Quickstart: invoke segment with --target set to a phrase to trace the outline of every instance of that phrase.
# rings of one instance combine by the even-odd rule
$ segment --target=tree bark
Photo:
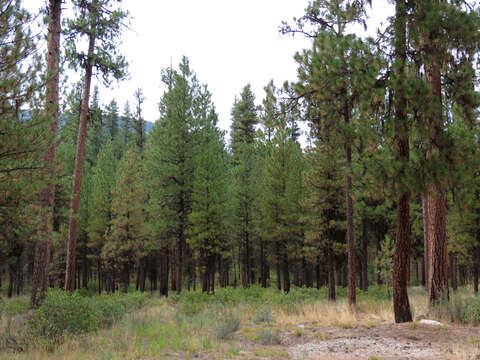
[[[84,85],[83,89],[77,140],[75,163],[74,176],[70,206],[70,214],[68,238],[67,249],[67,256],[65,280],[65,290],[71,292],[75,291],[76,255],[76,247],[78,232],[78,217],[82,177],[83,164],[87,131],[87,125],[89,109],[89,105],[91,82],[93,70],[93,66],[95,45],[95,32],[92,30],[89,36],[89,41],[87,59],[85,65],[85,72]],[[93,0],[91,8],[96,9],[98,0]]]
[[[478,291],[479,271],[479,263],[480,249],[477,245],[474,249],[473,270],[473,280],[474,294],[478,296]]]
[[[430,244],[428,236],[428,205],[426,200],[426,196],[422,195],[422,213],[423,217],[424,239],[424,280],[423,285],[427,287],[427,292],[429,284],[428,281],[429,266],[430,262],[429,257],[430,250],[429,249],[429,244]]]
[[[328,300],[331,301],[335,301],[336,299],[335,284],[335,277],[334,256],[333,251],[329,248],[328,255]]]
[[[434,173],[430,173],[426,193],[426,200],[428,208],[428,222],[427,226],[429,247],[428,284],[428,294],[429,302],[432,306],[443,298],[448,299],[449,295],[447,265],[446,207],[446,198],[445,179],[437,179]],[[444,131],[444,125],[442,113],[442,93],[441,66],[436,49],[435,41],[438,29],[428,30],[421,36],[427,59],[425,65],[425,79],[431,90],[431,99],[427,115],[425,119],[428,131],[426,160],[429,162],[433,156],[438,157],[443,155],[444,151],[440,143],[441,136]],[[433,4],[439,5],[439,0],[433,0]]]
[[[368,291],[368,221],[365,217],[362,220],[362,226],[361,249],[361,277],[360,275],[361,283],[361,290]]]
[[[356,279],[355,256],[354,224],[354,216],[353,201],[351,196],[352,188],[352,178],[351,174],[352,156],[352,149],[350,144],[348,143],[346,147],[347,174],[346,172],[346,190],[347,234],[348,258],[348,302],[350,307],[354,308],[356,304]],[[345,112],[345,122],[349,124],[349,112]]]
[[[54,219],[56,159],[56,147],[58,126],[59,106],[59,70],[61,19],[61,0],[49,0],[48,10],[48,14],[51,20],[48,26],[47,45],[47,65],[46,100],[45,113],[50,122],[50,132],[52,137],[50,146],[44,155],[43,161],[49,166],[47,177],[47,183],[44,189],[40,193],[40,208],[41,218],[37,233],[37,238],[34,261],[34,267],[32,283],[31,303],[32,307],[38,307],[48,287],[48,276],[50,263],[51,241],[54,223]],[[36,296],[39,289],[40,293]]]
[[[162,251],[160,279],[160,295],[167,297],[168,297],[168,275],[169,269],[168,258],[169,260],[168,252],[168,248],[163,248]]]
[[[285,293],[288,293],[290,290],[291,283],[290,282],[290,278],[289,265],[288,256],[284,250],[283,261],[283,285],[283,289]]]
[[[397,183],[397,188],[401,189],[401,193],[397,201],[397,216],[396,237],[394,255],[393,284],[393,295],[395,323],[411,322],[412,318],[408,296],[409,264],[410,234],[410,208],[409,206],[410,194],[406,185]],[[396,151],[396,160],[401,163],[402,167],[400,177],[400,181],[406,170],[409,160],[409,134],[407,114],[407,101],[404,88],[406,84],[405,80],[406,60],[406,20],[407,12],[405,0],[396,0],[396,6],[395,29],[395,52],[396,57],[394,66],[398,85],[395,90],[395,129]]]
[[[451,285],[454,292],[456,292],[458,289],[457,276],[457,266],[456,255],[452,253],[451,255],[450,253],[450,267],[451,281]]]

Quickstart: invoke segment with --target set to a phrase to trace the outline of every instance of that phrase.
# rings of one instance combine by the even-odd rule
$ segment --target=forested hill
[[[144,120],[145,93],[139,87],[127,102],[102,100],[102,89],[128,77],[128,64],[119,47],[130,16],[123,2],[110,0],[48,0],[41,14],[30,14],[24,7],[26,1],[0,1],[0,281],[9,297],[29,292],[32,307],[39,308],[49,288],[61,288],[69,293],[90,286],[101,293],[150,289],[161,295],[197,290],[212,295],[217,287],[273,287],[288,294],[293,287],[328,288],[328,300],[335,301],[339,285],[347,288],[349,308],[355,311],[357,288],[367,291],[372,283],[392,289],[395,322],[413,321],[407,289],[410,284],[424,285],[431,308],[447,300],[458,285],[470,284],[477,294],[480,259],[480,173],[478,113],[480,98],[477,87],[480,16],[476,8],[463,1],[393,1],[395,13],[372,39],[349,31],[359,24],[374,26],[366,14],[369,1],[311,0],[301,17],[279,24],[281,35],[305,36],[310,44],[296,53],[297,78],[280,86],[272,81],[265,84],[264,92],[255,94],[247,80],[232,102],[229,142],[218,124],[218,115],[211,96],[222,88],[210,89],[186,56],[178,63],[161,70],[162,92],[147,95],[158,100],[158,119]],[[308,146],[300,146],[300,122],[308,126]],[[72,84],[66,73],[68,67],[83,75],[80,82]],[[43,32],[39,35],[34,20],[46,16]],[[19,116],[28,107],[30,116]]]

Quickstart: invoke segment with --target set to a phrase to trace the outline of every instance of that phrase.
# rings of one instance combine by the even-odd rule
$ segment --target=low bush
[[[30,322],[30,327],[34,336],[45,337],[51,339],[58,339],[64,335],[85,333],[98,330],[98,321],[88,299],[76,292],[70,295],[66,292],[59,290],[49,290],[40,308],[36,310],[33,317]]]
[[[257,311],[255,315],[252,320],[256,324],[272,322],[273,318],[270,307],[262,307],[257,310]]]
[[[232,339],[235,332],[239,330],[240,326],[240,319],[237,317],[229,314],[216,324],[214,328],[214,333],[216,338],[224,340]]]
[[[28,312],[30,304],[28,297],[19,297],[6,300],[0,297],[0,316],[13,316],[23,314]]]
[[[268,329],[266,329],[259,332],[256,339],[260,344],[265,345],[277,345],[281,343],[281,339],[280,335],[277,331],[273,331]]]
[[[35,311],[30,322],[30,328],[32,335],[43,338],[47,338],[56,342],[62,339],[64,336],[72,334],[81,334],[98,330],[99,328],[109,326],[122,317],[126,313],[142,306],[146,299],[147,295],[139,293],[104,295],[99,295],[88,297],[82,296],[80,292],[75,292],[71,295],[61,290],[49,290],[40,308]]]
[[[457,323],[479,325],[480,323],[480,297],[467,296],[459,293],[455,293],[451,295],[449,300],[443,300],[434,306],[431,307],[429,311],[429,315],[439,320]]]

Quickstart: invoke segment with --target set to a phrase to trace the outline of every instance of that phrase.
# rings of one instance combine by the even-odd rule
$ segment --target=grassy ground
[[[195,293],[186,293],[181,296],[172,296],[167,300],[152,296],[143,308],[129,313],[110,327],[88,334],[68,336],[63,343],[50,347],[40,342],[36,345],[30,344],[21,352],[16,353],[9,351],[0,352],[0,359],[106,359],[318,359],[367,359],[371,360],[408,358],[437,359],[478,359],[480,339],[479,332],[476,327],[445,322],[445,326],[435,327],[424,325],[418,322],[400,325],[393,324],[392,304],[382,289],[373,288],[367,293],[359,292],[357,312],[350,312],[342,289],[336,303],[327,303],[325,290],[295,289],[287,296],[272,289],[253,288],[248,290],[219,289],[214,297]],[[427,315],[426,293],[420,288],[410,288],[410,299],[415,315]],[[15,330],[15,326],[26,326],[23,315],[3,315],[0,327],[2,332]],[[447,311],[434,316],[443,321],[449,321]],[[466,299],[472,295],[465,288],[458,296]]]

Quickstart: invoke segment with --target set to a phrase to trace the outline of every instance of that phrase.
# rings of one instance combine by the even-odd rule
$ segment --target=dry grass
[[[319,302],[312,304],[308,304],[297,306],[295,311],[284,309],[277,310],[277,315],[276,320],[279,325],[292,325],[306,323],[315,323],[325,326],[333,326],[350,327],[354,325],[364,325],[370,327],[375,323],[388,322],[393,322],[393,314],[392,305],[387,302],[380,302],[371,303],[365,302],[359,304],[356,311],[352,311],[345,300],[340,300],[334,303],[328,302]]]
[[[253,356],[265,358],[287,358],[287,353],[277,346],[263,347],[254,344],[258,332],[267,329],[274,329],[300,339],[307,334],[319,342],[329,338],[329,334],[311,332],[320,326],[335,326],[347,329],[360,326],[368,330],[384,324],[392,324],[394,320],[391,301],[373,300],[365,296],[359,301],[356,311],[351,311],[346,300],[341,299],[334,303],[323,301],[295,304],[291,306],[271,306],[272,314],[272,321],[268,323],[257,323],[253,321],[258,312],[258,307],[243,303],[233,306],[206,305],[197,313],[186,316],[179,304],[173,304],[162,299],[151,299],[146,307],[128,315],[109,329],[101,330],[97,333],[68,339],[64,344],[56,348],[54,352],[49,352],[40,347],[21,354],[0,353],[0,360],[61,360],[163,359],[181,359],[199,357],[205,359],[238,359]],[[217,339],[212,330],[216,320],[221,319],[227,312],[241,319],[241,328],[232,341]],[[472,338],[445,348],[446,352],[453,355],[449,359],[472,360],[480,356],[480,343]],[[425,292],[422,288],[409,288],[411,306],[416,316],[427,314],[428,307]],[[247,357],[244,350],[247,345],[251,347]],[[297,329],[300,324],[305,326],[301,329]]]

